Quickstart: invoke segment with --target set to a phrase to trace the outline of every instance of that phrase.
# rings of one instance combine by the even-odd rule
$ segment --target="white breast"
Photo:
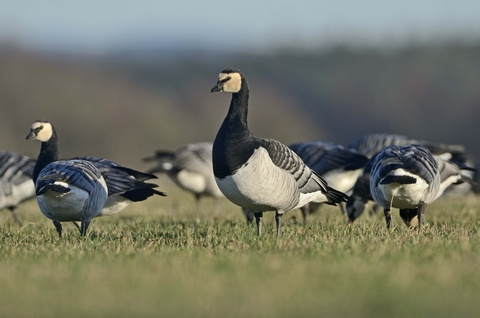
[[[245,165],[240,168],[236,173],[223,179],[215,178],[220,189],[228,199],[239,206],[257,211],[265,211],[280,210],[284,212],[294,208],[298,202],[300,195],[294,178],[286,171],[274,165],[265,149],[261,147],[256,149]]]

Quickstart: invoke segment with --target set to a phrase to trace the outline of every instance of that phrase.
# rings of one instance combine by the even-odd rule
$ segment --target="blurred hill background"
[[[473,155],[479,157],[480,117],[480,38],[476,32],[478,23],[470,28],[468,23],[459,28],[449,28],[450,24],[443,24],[441,29],[430,28],[426,35],[410,25],[405,36],[399,38],[397,29],[388,29],[374,40],[368,36],[360,37],[354,32],[336,42],[330,41],[333,25],[325,37],[308,37],[308,30],[288,33],[277,42],[273,41],[268,32],[254,33],[252,45],[244,35],[239,43],[226,39],[228,32],[223,30],[215,41],[204,38],[191,39],[191,35],[182,42],[169,33],[168,41],[163,37],[140,36],[134,41],[129,37],[127,43],[98,50],[100,40],[92,38],[95,50],[84,49],[76,36],[82,26],[69,38],[67,18],[55,24],[54,19],[40,26],[46,13],[40,12],[37,18],[37,30],[44,32],[45,43],[37,39],[29,42],[29,27],[24,16],[10,17],[9,25],[23,25],[22,33],[0,33],[0,149],[37,156],[40,144],[24,141],[31,123],[39,118],[52,121],[59,135],[61,156],[91,155],[109,158],[137,168],[146,168],[140,159],[160,148],[174,148],[188,142],[213,140],[227,112],[231,95],[210,93],[219,72],[228,67],[237,67],[243,71],[250,83],[250,99],[249,124],[252,132],[259,136],[275,138],[287,144],[307,140],[322,140],[346,144],[370,132],[388,132],[436,142],[464,144]],[[217,24],[204,24],[197,32],[229,27],[224,23],[228,17]],[[63,37],[49,37],[50,30],[64,31]],[[306,8],[301,12],[292,12],[292,19],[310,11]],[[171,33],[176,23],[186,23],[186,19],[172,22]],[[452,18],[463,17],[457,11],[451,10],[455,14]],[[116,16],[115,10],[103,14]],[[278,21],[267,26],[277,28]],[[344,33],[339,18],[338,29]],[[250,22],[245,19],[240,26],[245,26]],[[186,27],[180,34],[189,34]],[[311,30],[322,30],[321,25]],[[366,28],[362,34],[370,34]],[[422,14],[428,17],[428,10]]]

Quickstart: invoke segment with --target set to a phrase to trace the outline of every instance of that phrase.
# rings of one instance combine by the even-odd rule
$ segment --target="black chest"
[[[215,177],[222,178],[235,174],[235,172],[247,162],[259,145],[256,139],[244,125],[239,121],[225,119],[217,135],[213,145],[213,168]]]

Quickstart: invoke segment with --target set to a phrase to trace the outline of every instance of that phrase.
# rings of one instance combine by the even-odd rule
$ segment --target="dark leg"
[[[263,212],[255,212],[254,214],[256,221],[257,226],[257,230],[258,236],[260,236],[262,232],[262,224]]]
[[[411,222],[413,218],[417,216],[417,209],[400,209],[400,215],[405,224],[409,227],[411,227]]]
[[[81,235],[81,232],[82,234],[81,229],[79,223],[76,221],[72,221],[72,222],[79,231]]]
[[[60,222],[56,220],[53,220],[53,223],[60,238],[62,238],[62,226]]]
[[[16,207],[12,206],[8,208],[12,214],[13,219],[14,217],[14,222],[20,226],[22,225],[21,221],[20,221],[16,212]]]
[[[82,220],[81,223],[81,228],[80,230],[81,236],[86,236],[86,234],[88,227],[90,223],[90,221],[87,222],[87,221]]]
[[[391,224],[391,211],[388,209],[384,209],[384,213],[387,227],[387,229],[389,229]]]
[[[254,219],[255,219],[254,212],[251,211],[247,209],[243,208],[242,209],[242,210],[246,218],[247,222],[247,224],[249,224],[253,223]]]
[[[338,205],[343,215],[347,215],[346,204],[343,203],[339,203]]]
[[[426,209],[427,205],[426,203],[421,203],[421,204],[418,208],[418,212],[417,216],[418,220],[418,226],[419,232],[421,228],[423,223],[423,219],[424,213]]]
[[[197,213],[198,213],[202,212],[202,208],[200,196],[199,194],[195,194],[196,207]]]
[[[277,210],[275,217],[277,229],[277,237],[280,237],[281,235],[281,222],[282,216],[283,214],[278,213],[278,211]]]
[[[301,207],[300,209],[302,213],[304,226],[305,226],[307,222],[307,218],[310,212],[310,205],[308,202],[307,204]]]

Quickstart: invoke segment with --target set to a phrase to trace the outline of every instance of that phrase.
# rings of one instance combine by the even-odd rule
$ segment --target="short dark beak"
[[[223,83],[219,82],[211,89],[212,94],[214,92],[219,92],[223,91]]]
[[[34,139],[35,137],[35,135],[33,131],[29,131],[31,132],[27,135],[26,139],[29,140]]]

